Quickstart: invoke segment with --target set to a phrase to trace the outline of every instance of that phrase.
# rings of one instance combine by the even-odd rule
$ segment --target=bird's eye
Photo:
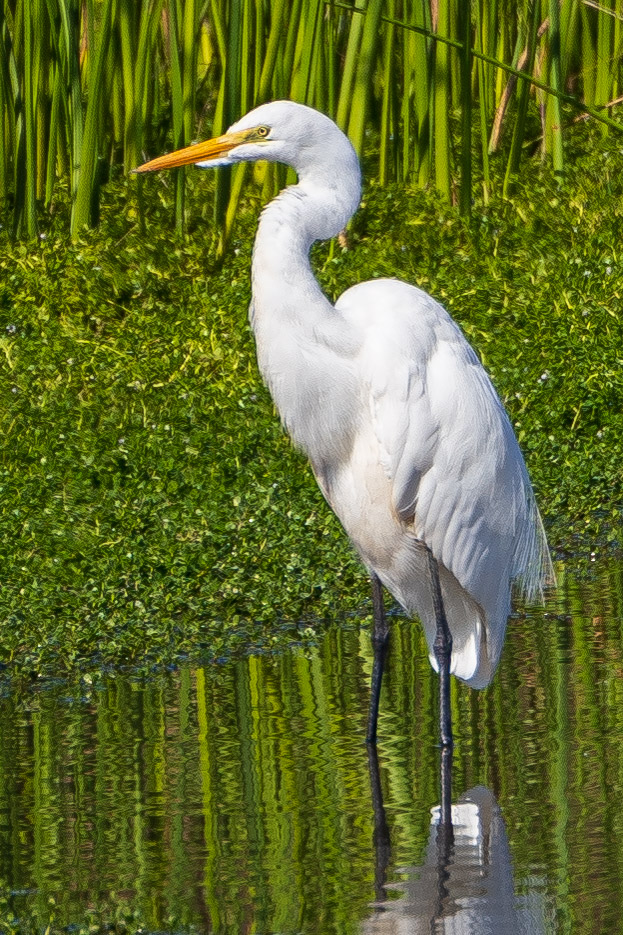
[[[261,126],[257,128],[257,134],[258,136],[263,138],[267,137],[270,132],[270,128],[266,126]]]

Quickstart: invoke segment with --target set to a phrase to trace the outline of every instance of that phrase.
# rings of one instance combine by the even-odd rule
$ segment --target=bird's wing
[[[362,335],[358,364],[360,381],[367,398],[372,426],[379,444],[383,466],[391,482],[394,509],[475,600],[491,601],[491,579],[509,579],[529,573],[529,565],[540,564],[542,545],[535,541],[535,509],[526,469],[508,418],[481,364],[456,324],[438,303],[419,289],[394,280],[378,280],[353,287],[342,296],[335,307]]]

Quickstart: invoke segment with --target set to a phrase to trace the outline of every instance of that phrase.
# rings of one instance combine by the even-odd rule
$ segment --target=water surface
[[[593,933],[623,931],[623,578],[620,560],[613,557],[576,573],[562,571],[559,591],[545,606],[513,619],[500,669],[491,688],[478,693],[455,683],[453,693],[456,744],[453,777],[453,836],[444,840],[437,823],[439,751],[436,745],[436,686],[417,624],[396,618],[380,717],[377,766],[364,745],[371,655],[368,630],[354,626],[328,629],[315,650],[251,656],[220,665],[183,668],[145,680],[124,672],[98,676],[71,690],[65,682],[6,684],[0,702],[0,920],[3,930],[30,932],[196,932],[328,935],[335,933]]]

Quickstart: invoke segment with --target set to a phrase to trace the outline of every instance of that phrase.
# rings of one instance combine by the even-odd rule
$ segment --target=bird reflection
[[[375,820],[375,841],[376,855],[375,882],[376,900],[373,914],[362,923],[361,935],[419,935],[423,933],[450,933],[457,935],[540,935],[545,932],[545,914],[542,894],[535,892],[519,899],[515,894],[512,861],[502,814],[491,790],[483,786],[477,786],[464,793],[449,810],[451,820],[443,822],[441,806],[432,810],[429,842],[421,865],[401,869],[402,883],[385,883],[390,857],[390,838],[383,805],[375,751],[368,751]],[[448,777],[451,764],[446,762]]]

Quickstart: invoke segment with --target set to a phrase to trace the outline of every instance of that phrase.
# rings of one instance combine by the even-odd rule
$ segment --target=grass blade
[[[358,59],[363,29],[363,18],[360,14],[366,11],[366,0],[355,0],[348,35],[348,41],[345,56],[337,110],[336,121],[340,128],[346,131],[348,124]]]
[[[556,174],[561,174],[564,169],[562,131],[562,117],[559,96],[549,95],[547,100],[546,113],[546,142],[552,153],[553,169]],[[550,82],[552,89],[556,92],[560,92],[562,87],[561,70],[561,50],[560,27],[559,4],[558,0],[550,0],[549,9],[550,24],[549,33],[550,55]]]
[[[376,55],[380,33],[380,18],[384,4],[383,0],[368,0],[367,8],[363,17],[363,27],[352,94],[348,127],[348,134],[357,153],[361,155],[363,151],[363,144],[371,86],[370,76],[374,73]]]
[[[461,129],[461,171],[459,205],[460,214],[464,217],[469,217],[471,213],[472,189],[472,157],[471,146],[472,124],[472,91],[471,87],[472,63],[470,2],[462,8],[461,27],[461,37],[463,45],[460,57]]]
[[[528,108],[530,85],[525,81],[520,84],[517,112],[510,152],[505,175],[503,190],[504,197],[510,196],[515,178],[519,168],[525,133],[525,128]],[[530,19],[528,27],[527,42],[524,65],[525,70],[530,74],[533,70],[536,52],[539,24],[539,5],[537,0],[531,0],[530,9]]]
[[[72,236],[76,236],[83,227],[92,224],[94,208],[98,198],[98,184],[96,172],[101,135],[100,118],[106,88],[105,75],[105,68],[110,42],[114,4],[114,0],[103,0],[97,46],[91,46],[91,65],[89,69],[89,96],[85,120],[84,133],[79,159],[80,169],[72,222]],[[90,32],[95,36],[95,29]]]
[[[435,44],[434,57],[433,87],[434,117],[434,149],[435,183],[438,190],[447,200],[451,200],[450,145],[449,111],[450,99],[450,50],[448,44],[439,42]],[[438,18],[436,31],[440,36],[449,38],[450,21],[449,23],[450,5],[449,0],[438,0]]]

